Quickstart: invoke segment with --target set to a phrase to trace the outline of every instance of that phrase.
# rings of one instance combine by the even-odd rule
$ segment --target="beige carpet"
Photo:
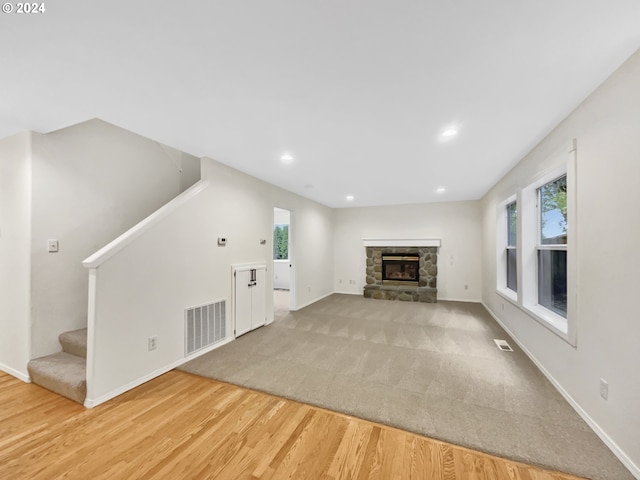
[[[183,370],[394,426],[489,453],[598,480],[634,480],[631,475],[512,341],[513,352],[499,351],[493,338],[511,340],[480,304],[453,302],[426,304],[365,299],[361,297],[335,294],[295,313],[280,309],[273,324],[249,333],[229,344],[183,365]]]

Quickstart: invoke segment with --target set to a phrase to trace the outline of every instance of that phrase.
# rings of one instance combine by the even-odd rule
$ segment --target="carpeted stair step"
[[[62,346],[64,352],[81,357],[86,359],[87,355],[87,328],[66,332],[59,335],[59,341]]]
[[[31,360],[28,364],[28,371],[32,381],[34,383],[79,403],[83,404],[86,396],[86,359],[78,356],[63,352]]]

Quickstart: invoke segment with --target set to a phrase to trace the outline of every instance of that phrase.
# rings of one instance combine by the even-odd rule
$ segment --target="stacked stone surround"
[[[437,259],[438,247],[366,247],[366,284],[364,288],[364,297],[368,298],[432,303],[437,303]],[[419,256],[419,278],[418,285],[399,285],[382,283],[382,254],[407,254]]]

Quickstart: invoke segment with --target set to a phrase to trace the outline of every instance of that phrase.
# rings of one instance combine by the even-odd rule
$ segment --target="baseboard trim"
[[[0,370],[26,383],[31,383],[31,380],[28,374],[25,374],[8,366],[4,364],[0,363]]]
[[[141,377],[108,393],[94,399],[86,398],[84,404],[85,408],[93,408],[145,383],[178,367],[183,364],[209,352],[221,347],[231,342],[235,339],[231,337],[201,350],[194,354],[176,361]]]
[[[341,294],[359,296],[363,296],[363,292],[362,291],[358,292],[346,291],[334,291],[333,293],[337,294]]]
[[[437,300],[440,301],[462,302],[467,303],[482,303],[481,300],[475,299],[469,299],[449,298],[442,298],[438,297]]]
[[[518,339],[485,302],[481,302],[485,308],[499,325],[504,329],[511,338],[552,384],[572,407],[594,432],[607,446],[612,452],[631,473],[635,478],[640,480],[640,467],[633,462],[626,454],[615,442],[589,415],[573,398],[552,375],[523,344]]]
[[[290,310],[293,311],[297,311],[307,307],[323,299],[328,297],[333,294],[337,292],[332,291],[322,296],[308,302],[302,305],[298,306],[294,309]]]

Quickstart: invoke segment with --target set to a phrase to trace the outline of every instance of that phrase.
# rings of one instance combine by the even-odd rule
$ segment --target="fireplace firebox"
[[[420,259],[419,255],[405,254],[385,254],[382,255],[382,284],[410,285],[418,285],[419,281],[419,263]]]

